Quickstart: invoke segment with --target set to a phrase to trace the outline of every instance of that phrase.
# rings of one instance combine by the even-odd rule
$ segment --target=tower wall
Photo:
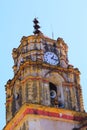
[[[21,42],[18,48],[14,48],[12,54],[14,62],[13,70],[14,72],[14,77],[8,81],[5,87],[6,87],[6,126],[3,130],[38,130],[36,129],[43,130],[47,129],[50,130],[58,130],[58,129],[62,130],[66,129],[67,130],[71,130],[76,127],[76,128],[80,127],[80,122],[84,119],[87,114],[84,111],[83,101],[82,96],[82,92],[80,82],[80,71],[76,68],[69,64],[68,55],[68,47],[66,43],[65,43],[61,37],[56,40],[49,38],[43,35],[39,29],[41,27],[37,24],[39,23],[36,18],[34,21],[35,26],[34,27],[34,35],[29,36],[27,37],[23,36],[21,40]]]

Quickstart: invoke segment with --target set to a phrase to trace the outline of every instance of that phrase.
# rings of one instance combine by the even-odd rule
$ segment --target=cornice
[[[61,109],[48,107],[49,106],[45,106],[34,104],[27,104],[27,103],[23,105],[15,115],[7,124],[4,129],[5,130],[11,130],[17,126],[19,122],[21,122],[26,115],[31,115],[28,117],[32,116],[36,118],[36,117],[39,118],[45,118],[54,120],[58,120],[68,122],[75,123],[73,124],[77,123],[76,124],[80,123],[80,121],[81,121],[85,118],[87,117],[87,113],[78,112],[70,110]]]
[[[22,37],[20,43],[21,41],[21,43],[18,48],[19,49],[23,44],[23,42],[26,42],[30,40],[35,40],[38,41],[36,40],[41,39],[45,42],[49,41],[47,42],[54,42],[52,43],[56,42],[57,42],[57,41],[46,36],[42,34],[38,34],[40,35],[36,35],[24,36]],[[40,44],[42,42],[40,41],[39,41]],[[34,42],[34,43],[38,43],[39,42]]]
[[[59,66],[54,66],[44,63],[42,62],[44,61],[37,61],[35,62],[30,60],[28,61],[27,61],[20,65],[20,67],[16,74],[14,76],[12,80],[9,81],[11,82],[7,82],[6,86],[8,87],[13,85],[16,80],[19,79],[20,75],[21,77],[21,71],[25,69],[26,67],[31,66],[36,66],[37,64],[37,68],[41,67],[41,69],[49,69],[55,72],[56,73],[62,74],[60,73],[62,72],[67,73],[71,73],[75,74],[79,76],[80,72],[79,73],[78,69],[74,68],[63,68]]]

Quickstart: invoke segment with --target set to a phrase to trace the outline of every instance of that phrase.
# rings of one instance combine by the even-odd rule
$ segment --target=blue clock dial
[[[44,61],[52,65],[57,65],[59,62],[58,56],[54,53],[52,52],[46,52],[44,55]]]

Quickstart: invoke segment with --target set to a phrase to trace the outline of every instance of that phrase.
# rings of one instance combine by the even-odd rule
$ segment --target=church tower
[[[39,21],[35,18],[33,22],[34,24],[34,35],[31,35],[27,37],[23,36],[21,40],[21,42],[18,48],[14,48],[12,54],[14,62],[13,70],[14,72],[14,77],[11,79],[9,79],[5,87],[6,87],[6,125],[3,130],[47,130],[45,129],[52,130],[74,130],[79,128],[81,124],[81,122],[87,115],[84,111],[82,95],[82,92],[80,84],[80,71],[76,68],[69,64],[68,55],[68,47],[66,43],[64,42],[62,38],[58,38],[57,40],[52,39],[44,35],[40,30]]]

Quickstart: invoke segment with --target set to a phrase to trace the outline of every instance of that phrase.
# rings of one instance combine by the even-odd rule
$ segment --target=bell
[[[51,90],[50,92],[50,96],[51,98],[55,98],[56,96],[56,91],[55,90]]]

